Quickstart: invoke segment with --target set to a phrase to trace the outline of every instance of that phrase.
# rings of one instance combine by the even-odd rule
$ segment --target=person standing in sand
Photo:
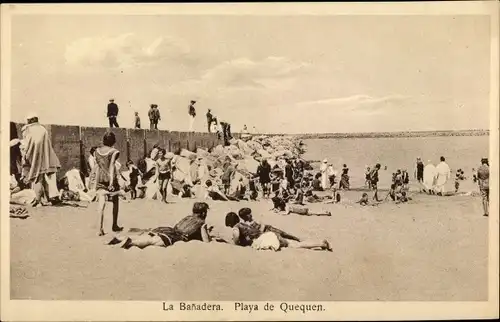
[[[424,191],[430,194],[434,194],[434,189],[436,173],[436,167],[433,165],[431,160],[428,160],[428,164],[424,167],[424,180],[423,178]]]
[[[450,168],[446,162],[445,163],[445,159],[442,155],[440,158],[440,162],[436,168],[436,178],[435,191],[439,196],[443,196],[445,192],[445,186],[447,182],[450,178],[451,176],[451,172]]]
[[[113,205],[112,213],[113,217],[112,226],[112,231],[116,232],[120,231],[124,228],[118,226],[119,202],[120,187],[118,181],[118,172],[116,168],[116,162],[119,158],[120,152],[113,147],[116,142],[115,133],[109,132],[103,136],[103,145],[95,150],[95,159],[96,165],[94,170],[95,172],[95,189],[97,193],[98,199],[99,229],[98,235],[101,236],[105,234],[103,229],[104,213],[106,201],[111,201]]]
[[[24,151],[22,154],[22,176],[24,184],[28,185],[32,185],[36,195],[37,203],[45,205],[41,200],[44,195],[48,201],[57,198],[59,195],[56,182],[56,174],[61,166],[58,158],[52,146],[47,130],[40,124],[36,114],[32,113],[27,116],[27,125],[23,126],[22,131]]]
[[[328,166],[328,160],[326,159],[324,159],[320,168],[321,178],[321,186],[323,190],[327,190],[329,187],[328,172],[327,174]]]
[[[424,165],[420,157],[417,157],[417,158],[414,171],[414,177],[417,181],[418,183],[423,184],[424,180]]]
[[[350,188],[348,170],[349,172],[349,169],[346,164],[344,164],[342,170],[341,179],[339,185],[339,190],[349,190]]]
[[[381,166],[378,162],[373,169],[371,171],[370,175],[371,187],[374,191],[373,200],[375,200],[378,202],[382,201],[378,199],[378,188],[379,176],[378,171],[380,170]]]
[[[160,193],[162,202],[168,203],[166,199],[167,197],[167,187],[170,180],[172,176],[172,158],[168,157],[165,149],[161,148],[158,153],[159,157],[155,164],[156,168],[157,179],[158,185],[158,189]]]
[[[270,176],[271,172],[271,167],[267,160],[268,159],[263,159],[257,168],[257,175],[259,178],[259,182],[260,182],[263,193],[263,198],[268,198],[270,193],[270,184],[271,180]]]
[[[483,208],[484,212],[484,216],[489,216],[489,174],[490,176],[489,169],[489,163],[487,158],[481,158],[481,165],[477,171],[477,179],[479,186],[482,199]]]

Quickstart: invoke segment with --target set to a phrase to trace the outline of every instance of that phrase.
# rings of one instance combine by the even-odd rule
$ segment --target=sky
[[[197,100],[196,131],[206,130],[206,114],[208,107],[216,117],[232,124],[233,131],[239,131],[245,125],[262,133],[380,132],[390,131],[482,129],[489,128],[490,34],[488,16],[340,16],[172,15],[140,16],[134,15],[18,15],[12,17],[11,118],[15,121],[23,121],[28,112],[36,111],[42,123],[90,126],[107,126],[106,105],[111,97],[121,107],[118,121],[122,127],[132,127],[134,112],[139,112],[143,126],[148,126],[147,112],[151,103],[158,104],[162,117],[158,128],[169,130],[188,130],[188,104],[191,99]]]

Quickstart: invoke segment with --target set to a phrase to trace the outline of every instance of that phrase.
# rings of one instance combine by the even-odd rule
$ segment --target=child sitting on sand
[[[364,206],[378,206],[379,203],[378,202],[374,202],[372,203],[369,199],[369,197],[367,193],[365,193],[367,192],[363,193],[361,199],[355,203],[361,204],[359,205]]]
[[[396,202],[396,204],[405,203],[413,199],[409,197],[408,198],[406,191],[402,191],[401,194]]]
[[[361,199],[357,202],[362,206],[367,206],[369,202],[368,194],[366,193],[367,192],[363,193]]]
[[[295,188],[296,190],[294,199],[293,204],[304,205],[304,191],[303,191],[301,186],[298,182],[295,186]]]

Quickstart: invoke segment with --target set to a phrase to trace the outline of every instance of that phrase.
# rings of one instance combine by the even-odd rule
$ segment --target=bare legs
[[[160,194],[162,198],[161,201],[167,203],[168,203],[166,199],[167,197],[167,186],[169,182],[169,179],[158,179],[159,189]]]
[[[482,197],[482,201],[484,212],[484,216],[489,216],[489,191],[487,191],[483,190],[482,192],[481,190]]]
[[[293,209],[288,208],[286,213],[284,214],[288,215],[291,214],[295,214],[307,216],[331,216],[331,212],[327,211],[321,212],[310,212],[308,208],[305,209],[305,211],[296,211]]]
[[[332,249],[328,241],[326,240],[321,241],[309,240],[310,241],[293,242],[289,242],[288,247],[291,248],[315,249],[320,249],[325,250],[332,251]]]
[[[374,191],[373,200],[378,201],[376,202],[381,202],[381,200],[379,200],[378,195],[378,188],[377,186],[373,186]]]
[[[105,234],[103,227],[104,219],[104,211],[106,206],[107,198],[107,192],[101,189],[98,193],[98,220],[99,218],[98,224],[99,230],[98,235],[101,236]],[[112,198],[113,207],[112,212],[112,231],[115,232],[121,231],[123,228],[118,226],[119,202],[119,197],[115,195]]]
[[[98,215],[99,220],[98,224],[99,230],[98,235],[101,236],[105,234],[103,229],[104,213],[105,208],[106,204],[106,196],[107,196],[105,191],[99,190],[101,191],[98,191]]]

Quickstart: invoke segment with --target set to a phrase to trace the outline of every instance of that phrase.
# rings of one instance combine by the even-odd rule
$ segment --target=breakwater
[[[149,152],[156,143],[170,152],[178,153],[182,149],[186,149],[194,152],[198,148],[209,149],[224,142],[218,139],[216,134],[209,133],[189,132],[182,132],[158,130],[140,129],[87,127],[44,124],[44,126],[47,130],[54,149],[61,163],[61,169],[58,174],[58,177],[62,176],[69,170],[75,168],[79,169],[85,173],[88,171],[86,161],[89,155],[89,151],[91,147],[101,145],[103,136],[108,131],[114,132],[116,139],[115,147],[121,152],[120,161],[124,166],[127,160],[132,160],[135,164]],[[15,123],[19,137],[21,137],[21,129],[24,124]],[[239,138],[239,133],[233,133],[234,138]]]
[[[371,138],[400,138],[423,137],[470,136],[487,136],[491,132],[488,130],[478,129],[480,130],[459,130],[437,131],[412,131],[390,132],[369,132],[347,133],[321,133],[299,134],[293,135],[301,139],[328,139]]]

